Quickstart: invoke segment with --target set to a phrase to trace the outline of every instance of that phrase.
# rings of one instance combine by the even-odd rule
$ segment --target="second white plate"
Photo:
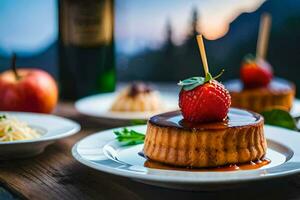
[[[300,117],[300,100],[299,99],[295,99],[294,102],[293,106],[290,112],[293,117]]]
[[[100,94],[94,95],[80,99],[75,104],[75,108],[82,114],[89,116],[100,118],[112,119],[117,120],[131,120],[138,119],[147,120],[152,116],[158,113],[150,112],[113,112],[109,110],[112,104],[116,97],[117,93],[115,91],[114,93]],[[162,112],[174,110],[178,109],[178,93],[170,93],[162,92],[161,97],[166,108]],[[300,100],[295,99],[293,107],[290,113],[295,117],[300,116]]]
[[[95,95],[91,96],[78,100],[75,104],[75,108],[82,114],[89,116],[101,118],[105,118],[119,120],[133,120],[137,119],[146,120],[152,116],[158,113],[152,112],[113,112],[109,110],[111,106],[117,95],[115,91],[114,93],[100,94]],[[169,111],[178,109],[178,94],[166,93],[161,93],[161,98],[165,107],[161,112]]]

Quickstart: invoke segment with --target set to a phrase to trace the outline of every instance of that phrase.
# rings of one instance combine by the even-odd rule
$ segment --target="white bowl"
[[[35,139],[27,140],[23,140],[4,142],[0,142],[0,160],[8,159],[21,158],[33,156],[39,154],[44,151],[45,147],[57,140],[70,136],[76,133],[80,130],[80,125],[77,123],[68,119],[52,115],[34,113],[18,112],[0,112],[1,115],[6,114],[17,118],[18,120],[26,122],[29,126],[36,129],[41,135],[41,137]]]

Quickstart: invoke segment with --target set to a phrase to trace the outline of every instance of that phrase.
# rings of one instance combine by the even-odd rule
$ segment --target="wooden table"
[[[56,114],[62,116],[70,118],[79,122],[82,126],[82,130],[77,134],[71,137],[57,142],[46,149],[44,153],[34,158],[11,161],[0,161],[0,183],[10,193],[0,196],[1,199],[7,198],[16,199],[68,199],[72,200],[77,199],[147,199],[151,200],[166,199],[239,199],[300,199],[300,175],[295,175],[291,177],[283,179],[264,182],[257,182],[246,184],[241,187],[233,188],[225,190],[193,192],[166,189],[147,185],[123,178],[99,172],[82,165],[73,159],[70,151],[73,144],[80,139],[94,132],[108,128],[116,125],[108,125],[96,119],[86,117],[77,113],[71,104],[59,104]]]

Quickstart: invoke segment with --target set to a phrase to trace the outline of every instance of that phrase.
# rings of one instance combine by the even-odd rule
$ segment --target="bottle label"
[[[113,4],[112,0],[64,0],[61,2],[60,13],[60,28],[62,40],[65,45],[69,44],[84,47],[89,47],[96,46],[100,44],[106,44],[112,41],[113,31]]]

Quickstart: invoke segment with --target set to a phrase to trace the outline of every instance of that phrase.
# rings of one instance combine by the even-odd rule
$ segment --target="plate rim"
[[[119,169],[117,170],[108,166],[101,164],[94,164],[93,162],[83,158],[77,150],[80,143],[87,139],[87,138],[95,136],[97,134],[114,130],[119,128],[115,128],[113,129],[109,129],[97,132],[83,138],[74,144],[72,148],[72,155],[75,159],[81,163],[98,171],[129,178],[134,179],[155,182],[168,183],[191,184],[201,184],[199,185],[208,184],[227,184],[244,182],[253,181],[259,181],[277,178],[285,177],[300,172],[300,168],[295,169],[291,169],[281,172],[270,174],[263,176],[244,177],[241,179],[236,178],[234,179],[225,179],[221,180],[209,179],[202,180],[202,179],[179,178],[175,176],[164,176],[152,174],[142,174],[136,173],[126,170]],[[264,126],[279,129],[283,129],[283,128],[267,125]],[[137,126],[127,126],[130,127],[144,127],[147,125],[139,125]],[[166,171],[161,169],[156,169],[154,170],[160,172]],[[223,173],[221,172],[207,172],[210,173]],[[235,172],[226,172],[229,173],[237,173]],[[118,127],[121,128],[123,127]],[[290,131],[292,130],[287,130]],[[191,173],[193,172],[188,172]]]
[[[45,142],[57,140],[68,137],[77,133],[81,130],[81,125],[73,120],[63,117],[51,114],[38,113],[30,112],[24,112],[8,111],[2,110],[1,109],[0,114],[5,113],[6,113],[13,116],[14,115],[31,115],[47,117],[55,118],[58,120],[62,120],[72,124],[73,127],[69,130],[65,132],[56,135],[50,136],[40,137],[35,139],[25,140],[18,140],[14,141],[0,142],[0,146],[9,145],[23,144],[34,143]],[[28,125],[31,125],[29,124],[31,123],[27,122]],[[45,128],[41,126],[40,126],[38,127]]]

